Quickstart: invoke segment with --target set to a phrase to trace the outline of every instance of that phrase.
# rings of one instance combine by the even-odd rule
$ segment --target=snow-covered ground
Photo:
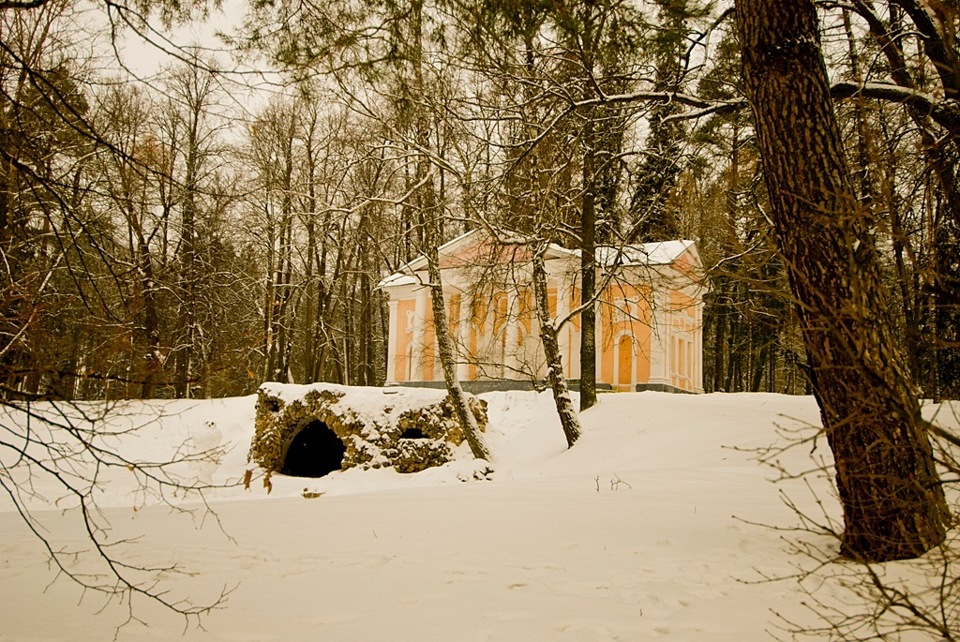
[[[474,481],[474,463],[465,460],[410,476],[388,470],[348,471],[313,480],[274,476],[270,495],[256,478],[251,486],[214,490],[208,494],[211,511],[177,512],[138,490],[132,474],[113,473],[97,496],[112,527],[111,542],[138,535],[137,542],[118,545],[118,557],[134,564],[176,563],[191,575],[163,577],[172,598],[188,594],[198,603],[215,599],[224,588],[231,590],[223,607],[203,617],[200,630],[148,603],[134,601],[136,621],[119,629],[119,640],[415,640],[419,641],[658,640],[762,641],[779,624],[774,612],[789,618],[807,618],[801,585],[791,579],[769,582],[763,578],[791,576],[800,561],[788,551],[799,538],[832,547],[828,538],[762,526],[793,527],[798,519],[781,498],[785,493],[804,509],[815,507],[805,481],[773,483],[777,471],[757,461],[757,450],[814,434],[820,418],[812,398],[757,394],[687,396],[650,393],[604,395],[598,406],[583,414],[584,436],[568,452],[548,394],[511,392],[486,394],[491,420],[486,438],[494,457],[492,480]],[[109,640],[127,617],[127,607],[81,590],[48,568],[44,551],[6,498],[0,501],[0,641]],[[226,449],[220,464],[201,461],[184,464],[183,475],[212,484],[242,479],[253,429],[254,397],[211,401],[129,402],[116,407],[114,425],[143,425],[136,435],[117,437],[116,444],[132,458],[147,461],[170,457],[178,447]],[[86,541],[71,518],[68,504],[37,478],[37,497],[26,498],[57,547],[83,548]],[[825,442],[784,452],[782,462],[792,471],[810,470],[827,451]],[[828,480],[814,476],[809,482],[836,518]],[[941,412],[944,425],[956,427],[955,417]]]

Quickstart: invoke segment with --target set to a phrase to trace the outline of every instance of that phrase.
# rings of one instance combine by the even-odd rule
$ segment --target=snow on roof
[[[427,263],[425,255],[421,255],[398,268],[396,272],[384,278],[378,283],[377,288],[394,287],[416,284],[420,282],[413,275],[414,272],[424,269]],[[441,245],[437,250],[440,254],[461,243],[478,232],[476,229],[467,232]]]
[[[691,240],[673,240],[635,245],[619,246],[599,246],[596,251],[599,264],[608,267],[616,265],[627,266],[646,266],[669,265],[673,263],[686,251],[696,244]],[[426,265],[426,256],[421,256],[400,267],[398,271],[386,277],[378,283],[378,288],[414,285],[420,282],[412,274],[418,270],[422,270]],[[474,229],[446,243],[439,248],[440,254],[483,230]],[[552,255],[580,256],[579,250],[570,249],[551,243],[549,248]]]
[[[603,246],[597,248],[599,262],[604,266],[621,265],[668,265],[674,262],[688,249],[695,244],[692,240],[672,240],[667,241],[617,247],[613,246]]]
[[[377,288],[394,287],[417,284],[418,280],[410,274],[405,274],[401,272],[397,272],[386,277],[379,282]]]

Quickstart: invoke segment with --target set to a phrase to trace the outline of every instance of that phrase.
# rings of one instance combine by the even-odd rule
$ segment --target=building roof
[[[406,274],[402,272],[397,272],[386,277],[379,282],[377,288],[392,287],[396,287],[408,285],[414,285],[418,283],[417,279],[409,274]]]
[[[413,276],[418,271],[425,269],[427,266],[427,259],[425,255],[421,255],[400,267],[396,272],[384,278],[378,283],[377,288],[394,287],[419,284],[419,280]],[[473,230],[465,233],[442,245],[438,248],[438,252],[442,254],[449,251],[453,248],[463,244],[466,240],[475,235],[478,230]]]
[[[673,240],[668,241],[622,246],[597,246],[597,261],[603,267],[624,266],[664,266],[672,264],[685,252],[691,248],[699,261],[694,240]],[[400,267],[398,271],[382,279],[378,284],[378,288],[398,287],[417,284],[421,282],[414,274],[428,267],[426,256],[422,255]],[[438,253],[442,255],[456,252],[460,247],[469,243],[471,238],[484,230],[478,228],[467,232],[440,246]],[[551,242],[548,252],[554,256],[580,256],[580,250],[564,248]]]
[[[597,248],[597,257],[600,264],[607,267],[616,265],[629,266],[643,266],[666,265],[674,263],[682,254],[695,245],[693,240],[672,240],[666,241],[624,246],[602,246]]]

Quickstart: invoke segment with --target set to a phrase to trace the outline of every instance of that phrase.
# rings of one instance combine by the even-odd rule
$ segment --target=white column
[[[666,291],[659,289],[654,289],[652,297],[652,309],[651,366],[650,383],[669,384],[670,352],[670,309]]]
[[[391,299],[389,302],[389,324],[388,349],[386,383],[396,383],[397,347],[397,340],[400,329],[398,323],[398,301]]]
[[[602,382],[602,360],[604,349],[604,344],[605,338],[603,332],[603,322],[604,306],[600,304],[601,292],[596,293],[596,299],[592,305],[594,306],[595,324],[594,342],[595,350],[595,375],[596,383]]]
[[[696,307],[695,320],[696,324],[694,332],[695,334],[695,346],[694,359],[695,363],[694,374],[695,378],[694,383],[695,391],[699,393],[703,393],[703,333],[703,306],[702,302],[697,302]]]
[[[575,379],[580,379],[581,375],[580,353],[582,325],[582,313],[580,319],[580,323],[581,331],[577,331],[573,321],[568,324],[565,334],[569,339],[569,370],[567,373],[568,378]],[[570,286],[570,290],[568,294],[572,297],[575,285],[575,280]]]
[[[569,325],[557,329],[558,348],[561,356],[561,360],[566,378],[570,377],[572,355],[570,353]],[[570,293],[565,279],[559,279],[556,288],[557,295],[556,316],[553,320],[554,326],[557,327],[558,322],[569,314],[569,299]]]
[[[503,357],[504,367],[504,378],[514,378],[519,361],[517,357],[519,332],[519,297],[515,287],[508,285],[506,292],[507,299],[506,306],[506,318],[502,321],[505,325],[505,344]]]
[[[417,293],[414,317],[415,321],[413,343],[413,363],[411,381],[423,381],[423,357],[425,353],[425,329],[428,287],[423,287]]]
[[[458,360],[457,364],[458,378],[462,381],[467,379],[470,356],[469,342],[472,304],[472,297],[466,292],[462,292],[460,297],[459,321],[456,338],[458,345]]]

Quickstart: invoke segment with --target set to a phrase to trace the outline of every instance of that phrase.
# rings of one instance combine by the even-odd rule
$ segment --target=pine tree
[[[741,43],[746,93],[754,114],[777,240],[787,265],[813,377],[814,390],[835,462],[837,484],[844,513],[843,554],[861,561],[884,561],[918,556],[944,541],[948,512],[913,384],[893,333],[881,283],[877,251],[873,235],[875,214],[857,201],[842,151],[840,134],[833,109],[828,78],[821,51],[816,10],[811,0],[793,0],[771,3],[760,0],[736,0],[736,14]]]

